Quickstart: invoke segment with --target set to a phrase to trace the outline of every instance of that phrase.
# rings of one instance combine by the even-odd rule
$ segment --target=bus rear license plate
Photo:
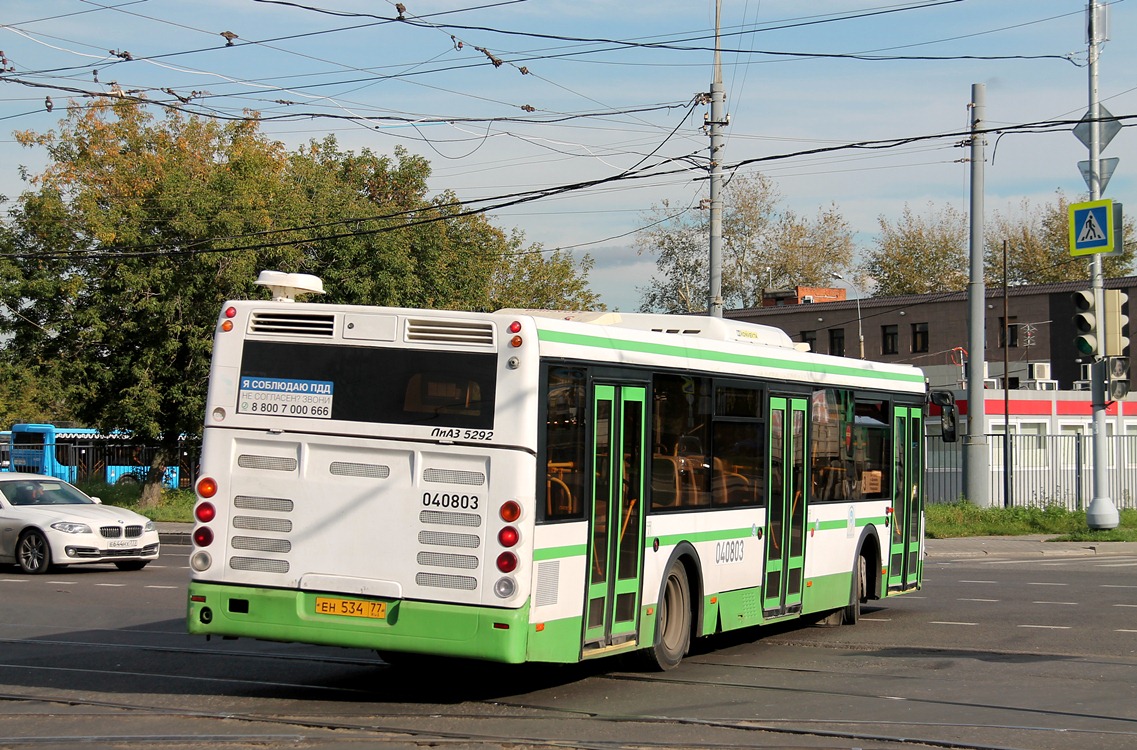
[[[321,614],[360,617],[376,619],[384,619],[386,615],[386,602],[352,600],[335,598],[317,597],[315,601],[315,613]]]

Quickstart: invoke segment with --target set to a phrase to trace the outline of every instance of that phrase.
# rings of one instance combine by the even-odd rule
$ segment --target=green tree
[[[891,296],[909,294],[925,294],[938,291],[957,291],[965,289],[969,279],[968,245],[969,235],[966,215],[949,205],[938,209],[929,202],[927,215],[916,215],[906,203],[901,219],[892,225],[884,216],[878,218],[881,231],[877,239],[875,248],[868,252],[858,269],[859,276],[875,283],[874,296]]]
[[[522,251],[523,237],[517,232],[509,240],[509,251],[499,256],[489,290],[490,294],[488,309],[515,308],[577,310],[603,309],[598,296],[588,286],[587,277],[594,265],[594,259],[586,254],[577,263],[568,251],[554,250],[546,258],[540,245],[534,245]]]
[[[730,309],[759,306],[764,292],[770,289],[828,285],[833,272],[847,269],[853,257],[852,231],[835,206],[819,210],[811,221],[780,205],[782,200],[773,182],[761,174],[735,176],[724,191],[722,282],[724,305]],[[638,252],[654,254],[659,273],[641,292],[641,310],[677,313],[706,310],[709,273],[709,216],[688,211],[677,212],[666,202],[656,206],[647,218],[650,223],[636,238]]]
[[[653,276],[647,286],[639,288],[641,296],[640,311],[679,314],[706,310],[708,291],[708,261],[707,228],[702,219],[688,210],[675,212],[669,201],[665,200],[653,209],[653,223],[636,235],[636,245],[638,254],[651,253],[654,257],[661,276]]]
[[[62,395],[77,419],[106,430],[121,429],[160,447],[144,489],[143,503],[156,499],[164,467],[172,460],[180,436],[197,434],[201,427],[212,337],[218,311],[225,299],[266,296],[267,292],[253,284],[258,271],[266,268],[317,274],[325,280],[328,302],[477,309],[488,304],[501,261],[515,246],[482,215],[465,215],[449,194],[427,201],[428,162],[397,149],[394,157],[342,151],[332,137],[291,153],[262,134],[255,119],[225,124],[170,112],[158,120],[140,103],[123,100],[99,100],[69,109],[57,132],[16,134],[22,144],[45,149],[50,161],[42,174],[24,176],[30,185],[14,209],[0,292],[0,329],[9,335],[8,361],[40,364],[62,370]]]

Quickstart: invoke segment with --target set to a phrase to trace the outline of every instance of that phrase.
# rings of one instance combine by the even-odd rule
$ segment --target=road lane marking
[[[154,589],[175,589],[181,587],[166,585],[146,585],[145,588]]]
[[[1071,626],[1062,626],[1040,625],[1031,625],[1017,625],[1016,627],[1022,628],[1041,629],[1053,629],[1058,630],[1071,629]]]
[[[1115,604],[1111,606],[1117,607],[1136,608],[1137,608],[1137,604]]]
[[[993,580],[962,580],[958,583],[971,584],[995,584],[998,582]]]
[[[1137,567],[1137,562],[1130,562],[1128,563],[1122,563],[1100,564],[1095,567],[1101,568],[1109,568],[1132,567]]]
[[[965,622],[943,621],[932,621],[928,624],[947,625],[972,626],[978,625],[974,622]]]
[[[1128,589],[1137,588],[1137,585],[1130,585],[1108,584],[1101,584],[1101,587],[1106,588],[1123,588]]]
[[[97,583],[94,585],[105,587],[125,587],[127,584],[117,583]]]
[[[957,601],[981,602],[988,603],[994,603],[1002,600],[994,599],[968,598],[961,598]]]
[[[1036,586],[1065,586],[1069,585],[1068,583],[1048,582],[1028,582],[1027,585]]]
[[[1126,633],[1137,633],[1137,630],[1129,629],[1118,629],[1113,632]]]
[[[1048,605],[1055,605],[1076,606],[1080,603],[1076,602],[1069,602],[1047,601],[1034,601],[1033,604]]]
[[[28,582],[27,579],[0,579],[0,582],[11,583],[24,583]]]

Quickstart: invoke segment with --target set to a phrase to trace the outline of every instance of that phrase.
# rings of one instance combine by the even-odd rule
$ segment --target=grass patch
[[[1121,510],[1119,527],[1111,530],[1091,530],[1087,527],[1085,512],[1071,511],[1059,506],[999,508],[981,508],[965,502],[927,505],[925,514],[927,538],[949,538],[979,536],[1047,535],[1056,537],[1055,541],[1137,541],[1137,510]]]
[[[154,508],[138,508],[141,492],[140,485],[129,484],[121,485],[110,485],[100,482],[80,482],[77,486],[89,495],[99,498],[105,504],[128,509],[139,513],[157,522],[192,522],[192,511],[196,500],[193,489],[163,489],[160,501]]]

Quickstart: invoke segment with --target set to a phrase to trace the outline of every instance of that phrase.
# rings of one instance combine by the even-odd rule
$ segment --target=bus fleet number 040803
[[[436,493],[428,492],[424,493],[422,502],[425,507],[435,507],[451,509],[472,510],[479,510],[479,498],[475,495]]]

